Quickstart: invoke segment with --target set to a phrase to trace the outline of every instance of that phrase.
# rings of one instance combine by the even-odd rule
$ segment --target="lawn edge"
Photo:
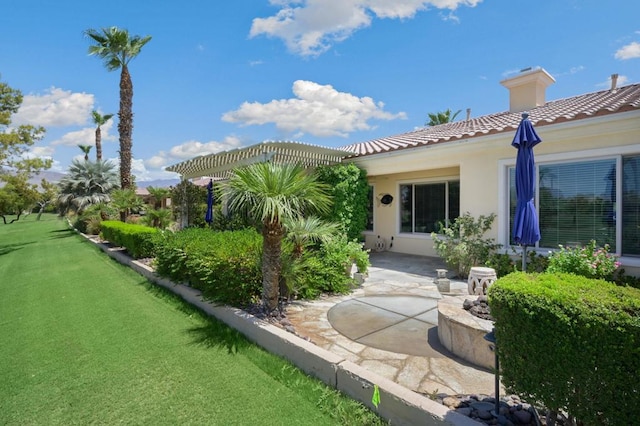
[[[449,409],[445,406],[366,369],[350,361],[252,315],[240,309],[214,303],[204,300],[200,291],[183,284],[178,284],[157,275],[151,267],[139,261],[132,259],[123,248],[113,246],[93,236],[84,234],[72,227],[80,235],[97,246],[105,253],[118,262],[129,267],[153,283],[170,291],[201,311],[223,322],[269,352],[285,358],[299,369],[365,405],[394,425],[417,425],[436,426],[443,425],[466,426],[482,425],[481,423]],[[376,384],[379,390],[380,402],[377,408],[372,403],[373,390]]]

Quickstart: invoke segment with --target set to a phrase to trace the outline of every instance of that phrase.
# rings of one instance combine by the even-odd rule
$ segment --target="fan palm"
[[[78,146],[84,154],[84,160],[87,161],[89,160],[89,153],[92,147],[91,145],[78,145]]]
[[[93,204],[110,201],[110,192],[119,186],[114,164],[110,162],[98,162],[73,160],[67,174],[61,180],[59,184],[60,188],[60,194],[58,198],[58,202],[61,214],[65,214],[69,211],[74,211],[80,213],[87,207]]]
[[[126,189],[117,189],[112,192],[111,197],[111,205],[117,209],[120,213],[121,221],[125,221],[132,211],[136,211],[141,209],[144,207],[144,203],[140,197],[136,193],[135,189],[131,188]]]
[[[149,186],[146,188],[153,202],[153,206],[155,209],[166,208],[166,202],[167,198],[169,198],[171,194],[171,190],[167,188]]]
[[[92,115],[93,121],[96,126],[95,135],[96,157],[96,161],[102,161],[102,151],[101,138],[102,140],[101,131],[101,127],[109,121],[113,116],[113,114],[109,114],[101,115],[97,110],[93,110]]]
[[[458,115],[462,111],[460,110],[456,111],[452,116],[452,110],[448,109],[442,112],[432,113],[428,113],[429,121],[425,124],[428,126],[433,126],[446,123],[453,122]]]
[[[322,221],[319,217],[312,216],[310,217],[298,217],[286,220],[284,224],[286,232],[286,238],[293,243],[293,254],[294,258],[301,258],[305,248],[314,243],[321,242],[326,242],[339,232],[340,228],[339,224]]]
[[[142,37],[138,36],[130,36],[128,31],[117,27],[98,29],[87,29],[84,34],[96,43],[88,48],[89,55],[95,55],[104,60],[104,64],[108,71],[121,70],[120,81],[120,93],[119,122],[118,126],[120,147],[120,184],[122,189],[128,189],[131,185],[131,166],[133,118],[132,106],[133,98],[133,86],[128,67],[129,62],[138,55],[145,44],[151,40],[151,36]]]
[[[270,313],[277,308],[279,296],[279,283],[282,264],[282,240],[285,234],[284,221],[315,211],[322,213],[329,209],[331,201],[327,193],[327,186],[319,182],[314,175],[309,174],[299,165],[278,165],[271,163],[257,163],[236,170],[224,187],[223,193],[227,200],[230,211],[244,213],[261,223],[263,239],[262,271],[263,279],[262,304],[265,310]]]

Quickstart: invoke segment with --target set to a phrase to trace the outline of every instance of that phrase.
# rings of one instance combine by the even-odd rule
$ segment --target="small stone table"
[[[468,280],[468,293],[471,295],[486,295],[488,287],[494,283],[497,279],[496,273],[493,268],[483,267],[472,267],[469,273]]]

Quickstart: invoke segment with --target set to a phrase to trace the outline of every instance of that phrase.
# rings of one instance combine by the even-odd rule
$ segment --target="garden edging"
[[[353,363],[344,358],[319,347],[295,335],[258,318],[240,309],[208,302],[202,298],[201,292],[183,284],[177,284],[156,275],[153,269],[141,262],[134,260],[121,248],[115,248],[100,242],[91,236],[80,233],[88,240],[96,244],[107,254],[115,260],[131,268],[152,282],[180,296],[182,299],[240,332],[250,340],[267,350],[286,359],[306,373],[362,403],[395,425],[444,425],[465,426],[482,425],[468,417],[450,410],[445,406]],[[380,396],[380,404],[376,410],[371,401],[374,385],[378,385]]]

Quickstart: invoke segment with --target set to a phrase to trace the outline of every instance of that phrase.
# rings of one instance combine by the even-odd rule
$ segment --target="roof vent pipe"
[[[611,91],[614,92],[616,91],[617,87],[618,74],[616,73],[615,73],[611,75]]]
[[[466,121],[469,121],[470,120],[471,112],[471,108],[467,108],[466,111]]]

